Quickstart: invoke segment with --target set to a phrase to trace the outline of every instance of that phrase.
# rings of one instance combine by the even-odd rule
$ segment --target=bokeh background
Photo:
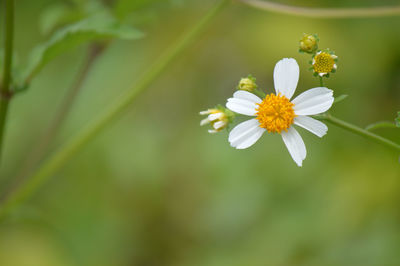
[[[124,266],[128,265],[147,266],[169,265],[174,266],[322,266],[400,266],[400,173],[399,154],[331,125],[328,134],[322,139],[300,129],[309,152],[302,168],[296,166],[278,135],[266,135],[250,149],[237,151],[229,146],[226,132],[209,136],[207,128],[199,126],[200,117],[198,112],[224,102],[233,92],[240,78],[252,74],[267,92],[273,92],[272,74],[275,63],[283,57],[294,57],[300,63],[301,71],[297,93],[318,85],[318,81],[308,70],[309,56],[298,53],[298,42],[304,32],[320,34],[320,48],[331,48],[339,57],[338,71],[325,82],[337,95],[348,94],[349,98],[333,107],[332,114],[361,126],[380,120],[392,121],[400,107],[400,17],[361,19],[310,19],[270,13],[233,2],[227,6],[195,42],[134,102],[129,110],[82,150],[27,202],[0,224],[0,265],[9,266]],[[54,146],[62,143],[77,132],[122,92],[132,87],[143,72],[147,70],[164,50],[195,23],[214,4],[212,0],[119,0],[109,2],[127,23],[145,32],[147,37],[136,41],[114,41],[96,62],[86,79],[78,98]],[[28,91],[14,98],[10,111],[0,188],[5,191],[32,148],[47,127],[78,73],[87,52],[86,44],[59,57],[43,69]],[[18,0],[16,10],[16,50],[19,63],[24,64],[31,49],[48,38],[41,26],[41,14],[50,6],[68,0]],[[335,1],[287,1],[281,3],[315,7],[342,7],[398,5],[398,1],[339,0]],[[399,143],[399,129],[376,131]]]

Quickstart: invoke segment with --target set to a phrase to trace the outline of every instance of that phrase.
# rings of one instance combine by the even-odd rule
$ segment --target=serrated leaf
[[[59,30],[46,42],[36,47],[32,52],[27,67],[23,73],[22,77],[24,82],[29,82],[46,64],[59,55],[83,43],[88,42],[116,38],[129,40],[143,37],[143,33],[129,26],[120,23],[112,16],[108,13],[102,12]]]
[[[400,127],[400,110],[397,114],[397,118],[396,116],[395,121],[396,127]]]
[[[342,101],[348,97],[348,95],[344,94],[342,95],[341,95],[335,98],[334,100],[334,104],[338,103]]]

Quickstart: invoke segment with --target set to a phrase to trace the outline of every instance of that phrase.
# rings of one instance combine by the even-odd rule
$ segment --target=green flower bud
[[[249,77],[243,78],[239,81],[239,84],[237,88],[239,90],[243,90],[251,92],[255,90],[258,87],[256,83],[255,84],[256,78],[250,75],[247,76]]]
[[[298,50],[301,52],[309,53],[311,54],[315,52],[318,48],[318,43],[319,39],[318,39],[317,35],[307,34],[303,34],[303,38],[300,40],[299,45],[300,49]]]

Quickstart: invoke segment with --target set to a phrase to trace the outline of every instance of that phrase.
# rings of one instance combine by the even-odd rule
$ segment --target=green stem
[[[149,71],[145,73],[135,86],[122,95],[110,108],[90,123],[84,129],[62,146],[34,173],[28,181],[13,193],[10,197],[6,198],[0,211],[0,216],[6,215],[6,213],[26,199],[55,173],[69,159],[80,149],[100,132],[124,111],[126,110],[136,97],[150,85],[169,65],[202,31],[205,27],[222,9],[229,0],[221,0],[186,34],[182,38],[178,40],[176,44],[166,51],[154,65],[150,67]]]
[[[264,10],[272,12],[291,15],[324,19],[331,18],[350,18],[375,17],[392,16],[396,16],[400,15],[400,6],[390,6],[372,7],[350,8],[313,8],[294,6],[277,3],[263,0],[236,0],[238,1],[258,9]]]
[[[360,135],[373,141],[381,144],[396,150],[400,152],[400,145],[396,143],[381,136],[375,134],[362,128],[358,127],[354,125],[339,119],[329,114],[322,114],[314,117],[318,119],[327,121],[335,125],[354,133]]]
[[[8,110],[9,102],[12,95],[10,87],[11,81],[12,56],[13,54],[13,44],[14,22],[14,0],[4,0],[5,8],[5,19],[4,26],[5,24],[4,53],[4,64],[3,81],[0,87],[0,162],[1,162],[3,142],[6,121]]]
[[[324,84],[323,77],[319,75],[318,74],[320,85],[321,87],[325,87]]]
[[[258,89],[254,89],[256,90],[252,91],[255,95],[259,96],[262,100],[263,99],[266,97],[266,93]]]

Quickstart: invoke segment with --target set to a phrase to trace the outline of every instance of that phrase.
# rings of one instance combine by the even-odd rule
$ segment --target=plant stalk
[[[319,75],[318,74],[320,85],[321,87],[325,87],[324,84],[323,77]]]
[[[318,119],[323,120],[330,122],[330,123],[361,136],[362,136],[375,142],[396,150],[400,152],[400,144],[398,144],[390,140],[378,135],[349,123],[335,117],[329,114],[323,114],[315,117]]]
[[[236,0],[238,1],[255,8],[267,11],[283,14],[305,17],[317,18],[321,19],[338,18],[366,18],[375,17],[396,16],[400,15],[400,5],[394,6],[367,7],[353,8],[314,8],[295,6],[283,4],[278,3],[264,0]]]
[[[11,88],[11,81],[12,57],[13,53],[14,23],[14,0],[4,0],[4,7],[5,12],[4,17],[5,18],[4,25],[4,30],[5,34],[4,41],[4,53],[3,80],[0,86],[0,166],[1,164],[2,152],[3,148],[4,136],[6,122],[9,104],[9,102],[12,96]]]

